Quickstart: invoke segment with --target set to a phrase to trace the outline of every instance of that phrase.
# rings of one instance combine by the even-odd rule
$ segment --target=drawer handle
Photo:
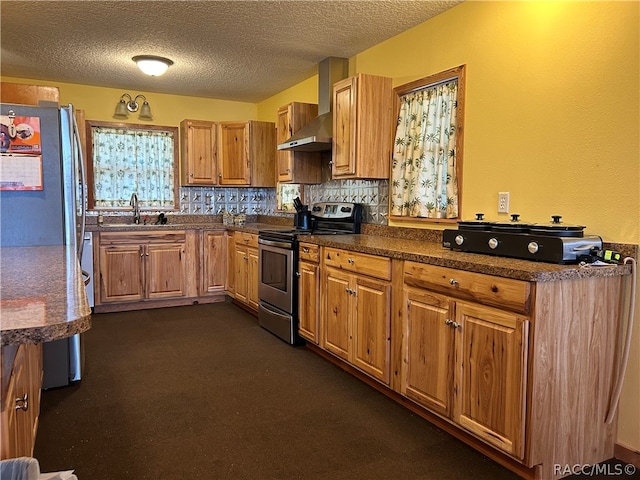
[[[346,292],[350,294],[350,295],[354,295],[356,294],[355,290],[348,288],[346,288]]]
[[[449,281],[450,285],[454,286],[458,286],[459,284],[460,283],[456,280],[452,278]]]
[[[348,258],[348,263],[353,264],[355,263],[355,260],[351,259],[353,258]]]
[[[309,253],[309,251],[310,251],[308,247],[304,247],[302,249],[304,254],[305,253]]]
[[[18,410],[28,411],[28,393],[24,393],[23,397],[19,397],[15,399],[16,405],[15,409]]]

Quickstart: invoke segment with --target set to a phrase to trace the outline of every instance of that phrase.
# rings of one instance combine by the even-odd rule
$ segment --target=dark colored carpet
[[[155,479],[386,479],[461,479],[488,480],[513,479],[518,477],[303,347],[294,349],[256,325],[256,319],[231,304],[223,303],[93,316],[93,328],[85,334],[86,362],[83,380],[77,385],[44,392],[35,454],[44,472],[75,468],[79,480]]]

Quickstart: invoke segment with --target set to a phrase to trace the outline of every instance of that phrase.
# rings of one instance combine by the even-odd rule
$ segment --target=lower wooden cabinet
[[[319,257],[319,247],[316,245],[301,243],[299,246],[299,254],[300,260],[298,270],[298,283],[299,287],[298,291],[299,297],[298,306],[299,326],[298,330],[300,335],[307,340],[315,344],[319,344],[319,324],[320,304],[319,300],[320,278]]]
[[[235,243],[233,260],[234,264],[234,298],[238,301],[257,311],[259,302],[258,293],[258,235],[241,232],[235,232]]]
[[[202,273],[201,275],[202,283],[200,291],[200,295],[207,295],[220,294],[224,293],[227,271],[227,238],[224,230],[206,230],[202,232],[201,242],[202,246],[202,255],[200,264]]]
[[[2,402],[0,444],[0,459],[14,458],[23,456],[32,457],[38,425],[42,379],[42,344],[24,344],[18,346],[15,351],[10,347],[2,347],[2,373],[10,372],[8,379],[2,377]]]
[[[321,337],[320,346],[385,384],[389,384],[390,374],[390,336],[391,302],[390,259],[325,248],[323,255],[321,290]],[[356,273],[362,271],[369,275]],[[374,275],[382,277],[376,279]]]
[[[194,298],[198,297],[200,288],[197,276],[197,262],[203,256],[197,253],[198,232],[181,230],[159,231],[111,232],[100,232],[96,245],[98,265],[95,269],[98,273],[96,296],[97,311],[102,311],[100,306],[112,304],[141,304],[147,302]]]

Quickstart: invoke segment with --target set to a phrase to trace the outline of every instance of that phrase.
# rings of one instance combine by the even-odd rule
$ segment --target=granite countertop
[[[444,247],[440,243],[400,238],[369,235],[312,235],[304,237],[304,242],[404,260],[419,262],[473,272],[493,275],[527,281],[542,282],[602,276],[626,275],[631,273],[631,267],[627,265],[623,266],[583,267],[576,265],[562,265],[463,252],[454,251]]]
[[[1,318],[0,329],[2,346],[30,343],[41,343],[68,337],[88,330],[91,325],[91,311],[88,302],[78,259],[74,248],[59,246],[7,247],[0,248],[0,261],[2,280],[0,284],[0,300]]]

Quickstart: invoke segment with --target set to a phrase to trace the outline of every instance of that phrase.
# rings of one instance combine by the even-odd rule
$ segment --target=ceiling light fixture
[[[142,55],[131,58],[137,65],[140,70],[144,73],[151,76],[159,76],[165,73],[169,66],[173,65],[173,61],[163,57],[148,55]]]
[[[124,93],[121,97],[116,107],[113,118],[120,119],[127,119],[130,112],[137,112],[140,108],[140,112],[138,118],[142,120],[153,120],[149,104],[143,94],[139,94],[133,98],[129,93]],[[138,102],[139,97],[144,101],[141,107]]]

